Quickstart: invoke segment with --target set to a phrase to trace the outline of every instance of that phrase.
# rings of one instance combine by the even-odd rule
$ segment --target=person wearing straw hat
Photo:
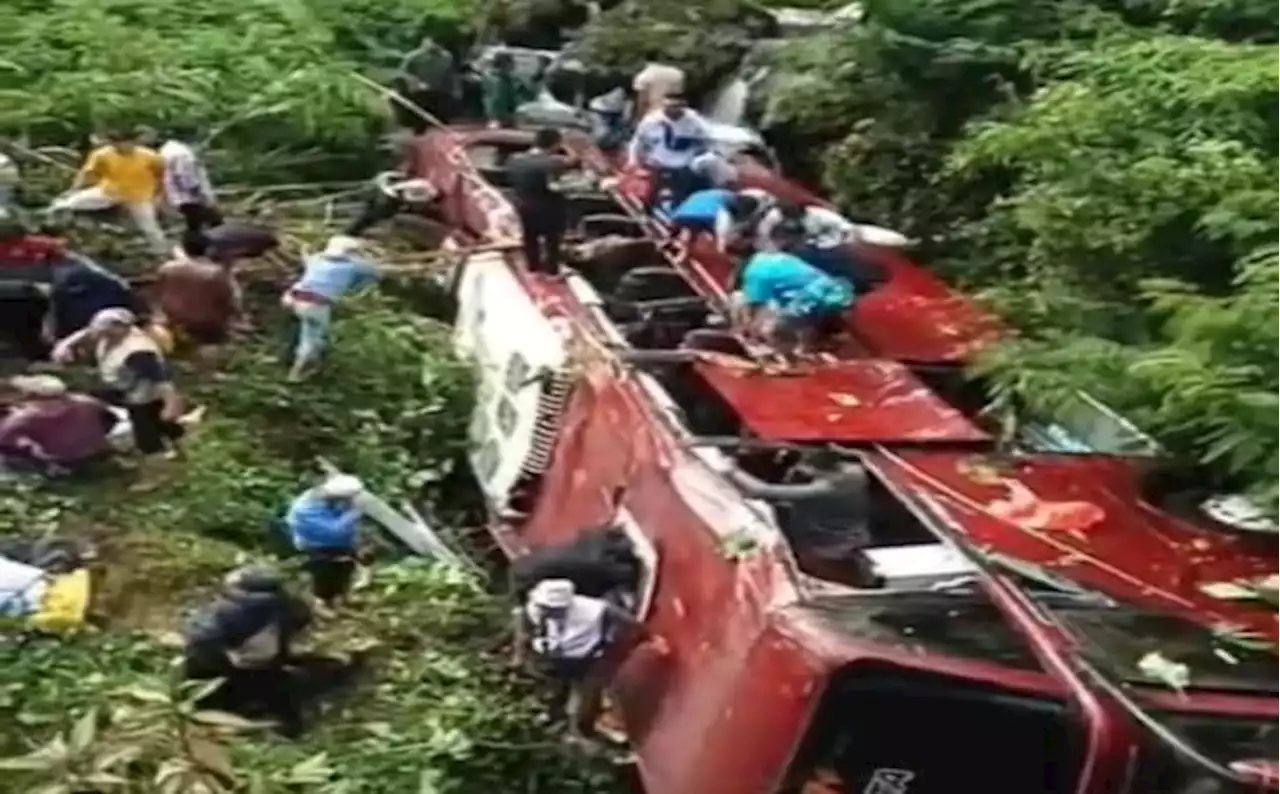
[[[358,503],[365,490],[359,478],[344,474],[335,474],[298,496],[289,508],[286,519],[295,549],[307,556],[306,568],[311,575],[318,613],[328,615],[349,592],[356,569],[359,541],[358,527],[365,511]]]
[[[116,419],[105,404],[89,396],[71,393],[61,379],[51,375],[28,375],[11,378],[8,384],[20,399],[0,421],[0,471],[39,473],[46,476],[76,472],[106,458],[111,452],[107,434]]]
[[[162,453],[175,458],[180,454],[179,442],[185,433],[179,421],[182,413],[182,400],[174,384],[164,355],[156,341],[139,327],[137,315],[127,309],[111,308],[97,312],[87,328],[61,341],[53,350],[54,361],[65,363],[73,361],[81,351],[88,351],[97,367],[107,400],[124,408],[130,421],[137,451],[149,460]]]
[[[573,581],[566,579],[544,579],[531,588],[524,603],[513,612],[515,635],[512,662],[513,667],[522,667],[530,650],[556,683],[547,718],[555,722],[568,718],[566,740],[579,744],[595,733],[595,725],[601,714],[604,691],[617,668],[639,641],[648,635],[644,627],[625,611],[602,599],[578,595]],[[651,637],[656,649],[662,651],[665,646],[657,637]]]
[[[301,381],[319,359],[326,346],[334,308],[348,292],[355,291],[375,282],[379,276],[379,266],[363,256],[365,240],[345,235],[337,235],[330,238],[323,251],[307,258],[301,278],[287,290],[282,299],[282,305],[293,313],[300,323],[293,362],[287,378],[293,382]]]

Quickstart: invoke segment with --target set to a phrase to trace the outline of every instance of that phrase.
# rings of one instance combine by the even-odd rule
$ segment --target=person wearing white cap
[[[312,577],[314,594],[318,602],[318,611],[330,611],[349,591],[355,571],[359,540],[358,525],[364,513],[357,500],[364,492],[364,486],[358,478],[344,474],[335,474],[297,497],[289,508],[286,520],[295,549],[307,556],[307,568]]]
[[[300,381],[308,369],[318,360],[326,345],[334,308],[347,293],[373,283],[379,276],[378,266],[360,254],[367,243],[359,238],[343,235],[336,235],[330,238],[323,252],[309,257],[305,262],[303,276],[283,295],[282,304],[296,316],[300,323],[293,363],[288,376],[290,381]]]
[[[78,471],[111,454],[106,434],[115,420],[106,405],[89,396],[70,393],[62,380],[49,374],[12,377],[8,384],[19,396],[20,400],[0,421],[0,470],[34,472],[47,475]]]
[[[372,189],[362,208],[360,215],[344,229],[344,234],[351,237],[359,237],[378,224],[391,219],[401,213],[437,216],[436,220],[443,220],[438,211],[438,200],[442,193],[430,180],[423,178],[411,178],[399,171],[389,171],[378,174],[373,181]]]
[[[61,341],[53,351],[53,360],[65,363],[74,360],[78,351],[88,350],[96,364],[109,401],[120,405],[128,412],[137,451],[148,458],[168,451],[171,457],[180,454],[179,442],[185,433],[178,421],[182,414],[182,400],[174,384],[164,355],[154,338],[139,328],[136,314],[125,308],[110,308],[97,312],[86,328]]]
[[[522,666],[531,650],[556,683],[548,713],[550,721],[568,720],[567,739],[579,743],[595,733],[595,725],[600,715],[604,690],[620,662],[646,633],[644,627],[625,611],[603,599],[578,595],[572,581],[565,579],[544,579],[531,588],[524,604],[513,613],[515,634],[512,666]]]

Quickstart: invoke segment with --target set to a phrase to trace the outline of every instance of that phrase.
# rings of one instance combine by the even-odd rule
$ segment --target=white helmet
[[[326,479],[316,490],[317,494],[323,498],[336,499],[353,499],[364,492],[364,486],[358,478],[345,474],[335,474]]]
[[[359,238],[345,235],[336,235],[328,239],[324,252],[324,256],[333,257],[342,257],[348,255],[357,251],[364,247],[365,241]]]
[[[529,603],[534,606],[546,609],[564,609],[572,604],[575,593],[575,587],[572,581],[567,579],[549,579],[538,582],[529,593]]]

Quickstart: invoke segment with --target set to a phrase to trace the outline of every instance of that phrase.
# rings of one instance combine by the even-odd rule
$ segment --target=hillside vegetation
[[[363,300],[344,313],[324,374],[301,388],[283,383],[286,330],[275,308],[280,284],[250,285],[257,329],[239,340],[219,380],[180,370],[179,387],[209,413],[190,441],[187,460],[173,466],[153,491],[133,492],[128,473],[90,482],[34,489],[0,484],[0,536],[64,535],[91,541],[99,552],[93,627],[72,637],[0,640],[0,758],[0,790],[49,794],[84,792],[391,794],[534,791],[544,794],[600,794],[618,787],[611,766],[570,750],[538,722],[542,684],[506,670],[507,608],[480,577],[427,567],[380,542],[374,580],[351,613],[318,626],[308,644],[327,653],[367,648],[366,674],[298,743],[242,726],[201,726],[189,717],[191,692],[173,689],[176,633],[187,613],[208,598],[228,570],[249,560],[274,561],[302,586],[297,560],[283,556],[279,522],[290,498],[318,479],[318,456],[358,474],[390,502],[413,498],[434,504],[444,520],[464,520],[457,502],[435,497],[467,491],[458,471],[470,401],[470,372],[452,357],[446,329],[416,316],[423,288],[413,285]],[[328,187],[271,192],[276,185],[364,179],[390,160],[378,141],[388,130],[383,99],[351,78],[354,72],[381,75],[426,32],[455,33],[472,18],[464,2],[240,0],[209,7],[134,0],[9,3],[0,30],[0,138],[24,168],[23,200],[36,207],[67,186],[78,150],[91,132],[105,128],[193,122],[209,140],[211,167],[233,218],[250,204],[274,210],[293,247],[323,244]],[[134,242],[88,228],[75,231],[78,248],[126,273],[154,265]],[[64,372],[73,383],[92,383],[92,372]]]
[[[1277,480],[1277,64],[1275,3],[1258,0],[865,0],[865,24],[790,47],[765,122],[794,142],[789,150],[815,152],[809,164],[846,209],[933,242],[926,256],[952,280],[990,302],[1021,334],[982,365],[1034,401],[1052,403],[1082,388],[1115,406],[1183,457],[1206,462],[1225,481],[1251,488],[1274,510]]]

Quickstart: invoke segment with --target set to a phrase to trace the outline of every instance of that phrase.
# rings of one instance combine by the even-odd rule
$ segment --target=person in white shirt
[[[642,118],[651,111],[660,108],[665,98],[682,94],[685,89],[685,73],[680,69],[671,65],[649,62],[634,78],[632,86],[636,99],[638,117]]]
[[[568,739],[579,743],[593,733],[601,711],[604,690],[617,665],[646,633],[643,626],[624,610],[603,599],[578,595],[574,583],[567,579],[543,579],[530,589],[524,604],[516,608],[513,613],[515,633],[512,666],[522,667],[530,650],[550,673],[556,685],[548,716],[553,722],[568,717]]]
[[[865,266],[858,261],[855,250],[863,242],[858,226],[834,211],[817,205],[804,206],[789,202],[781,202],[767,213],[758,225],[757,234],[773,250],[782,250],[793,254],[828,274],[848,281],[863,288],[868,284],[869,274]]]
[[[700,178],[692,169],[695,160],[711,148],[711,137],[708,125],[700,115],[689,108],[683,95],[672,95],[665,98],[662,109],[650,112],[639,122],[628,149],[628,166],[643,166],[652,173],[652,186],[648,204],[651,208],[663,192],[667,192],[671,206],[677,206],[689,195],[702,187]]]
[[[716,218],[714,230],[718,250],[723,253],[731,253],[745,247],[753,247],[757,250],[773,250],[772,238],[761,233],[761,228],[765,220],[773,214],[777,201],[773,195],[761,189],[747,188],[736,192]]]
[[[164,163],[163,187],[167,203],[183,217],[189,234],[202,232],[206,227],[219,226],[223,219],[217,209],[216,196],[196,144],[185,142],[195,137],[188,130],[174,131],[158,152]]]

